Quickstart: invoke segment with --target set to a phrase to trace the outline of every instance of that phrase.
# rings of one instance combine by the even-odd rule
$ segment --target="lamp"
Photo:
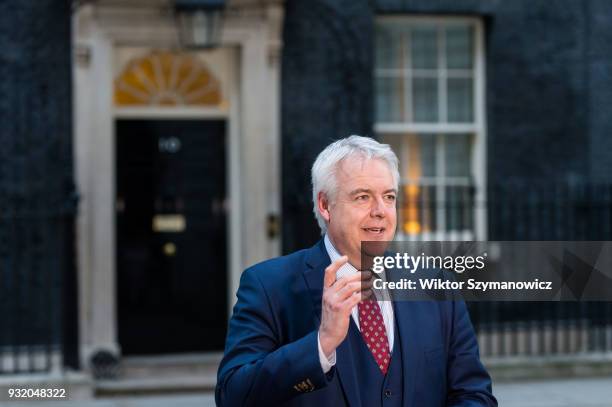
[[[225,0],[175,0],[174,7],[181,45],[187,48],[203,49],[208,48],[212,48],[218,45],[221,37],[222,19],[222,12],[225,7]]]

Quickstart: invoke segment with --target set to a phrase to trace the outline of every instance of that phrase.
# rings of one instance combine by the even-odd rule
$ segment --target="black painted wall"
[[[591,177],[597,180],[610,182],[612,178],[612,121],[611,117],[612,107],[612,2],[605,0],[591,0],[585,3],[589,18],[587,51],[588,63],[588,110],[588,133],[590,137],[590,152],[589,159]]]
[[[603,0],[388,0],[339,2],[325,18],[317,17],[317,11],[325,8],[323,1],[288,1],[284,35],[283,91],[283,250],[287,252],[309,245],[316,235],[311,231],[316,229],[309,204],[308,170],[316,153],[331,139],[346,136],[351,132],[372,133],[372,60],[364,60],[358,71],[360,90],[342,80],[334,66],[349,67],[353,64],[343,50],[359,48],[364,58],[371,58],[372,19],[377,15],[460,15],[481,17],[485,23],[486,63],[487,177],[490,185],[504,184],[512,180],[523,182],[612,181],[612,137],[609,117],[612,106],[612,2]],[[339,115],[337,100],[351,99],[354,94],[364,98],[358,106],[346,105]],[[334,24],[359,34],[338,39],[331,34]],[[354,130],[334,124],[354,115],[359,116]]]
[[[70,342],[72,357],[76,355],[76,279],[74,273],[74,232],[73,227],[74,203],[72,152],[71,59],[71,2],[67,0],[44,0],[10,1],[0,0],[0,307],[3,317],[0,326],[0,345],[7,344],[38,345]],[[76,365],[73,357],[67,364]]]
[[[313,244],[321,236],[312,211],[310,168],[317,154],[331,141],[353,134],[372,135],[372,45],[373,15],[367,1],[343,0],[291,0],[286,3],[282,65],[282,195],[283,252],[290,252]]]
[[[71,11],[70,0],[28,0],[24,1],[0,1],[0,106],[0,184],[3,193],[1,198],[3,204],[22,202],[20,208],[43,204],[48,209],[62,201],[71,185],[72,175],[71,131],[72,127],[71,104]]]

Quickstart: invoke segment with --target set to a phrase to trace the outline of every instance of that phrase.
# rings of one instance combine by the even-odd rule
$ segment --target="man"
[[[353,136],[331,143],[317,158],[312,169],[314,211],[324,238],[311,248],[255,265],[243,272],[229,328],[224,357],[219,367],[216,400],[220,406],[404,406],[497,406],[491,391],[491,380],[479,359],[477,343],[464,302],[458,301],[389,302],[376,299],[369,288],[370,271],[361,271],[361,241],[392,241],[396,227],[396,200],[399,178],[397,158],[388,146],[364,137]]]

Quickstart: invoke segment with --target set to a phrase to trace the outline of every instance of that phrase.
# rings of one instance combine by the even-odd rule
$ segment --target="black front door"
[[[117,226],[117,257],[118,327],[119,341],[123,354],[147,354],[222,350],[226,333],[227,309],[226,211],[228,203],[226,198],[225,121],[159,120],[120,120],[116,122],[117,192],[116,200]]]

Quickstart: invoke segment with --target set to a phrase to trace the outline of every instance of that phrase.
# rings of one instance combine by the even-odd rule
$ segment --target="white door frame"
[[[218,117],[227,119],[228,191],[230,199],[230,215],[228,219],[228,311],[233,305],[240,276],[245,266],[277,254],[280,247],[280,239],[271,240],[266,237],[266,220],[268,214],[280,209],[279,132],[279,58],[282,9],[279,5],[227,16],[221,46],[232,50],[233,83],[229,90],[230,109],[228,113],[213,110],[191,109],[117,109],[113,107],[113,69],[115,50],[123,46],[138,47],[177,48],[174,20],[155,9],[124,9],[86,5],[75,14],[74,113],[74,151],[77,184],[81,199],[77,225],[77,244],[79,279],[79,308],[81,360],[85,369],[92,352],[104,349],[120,355],[121,351],[117,340],[115,246],[115,135],[114,122],[119,118],[188,118],[202,120]]]

